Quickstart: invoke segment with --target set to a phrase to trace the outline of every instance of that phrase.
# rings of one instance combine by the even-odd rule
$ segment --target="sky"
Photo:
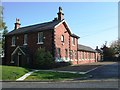
[[[80,44],[92,47],[94,49],[95,49],[97,45],[100,49],[102,45],[106,43],[104,42],[107,41],[107,45],[108,45],[113,41],[118,39],[118,3],[116,2],[3,2],[2,5],[4,7],[3,16],[9,31],[13,30],[14,29],[14,25],[16,18],[19,18],[21,23],[21,27],[31,25],[45,22],[53,20],[57,15],[59,6],[61,6],[63,10],[65,20],[70,28],[71,32],[81,37],[80,38],[78,41],[79,43]]]

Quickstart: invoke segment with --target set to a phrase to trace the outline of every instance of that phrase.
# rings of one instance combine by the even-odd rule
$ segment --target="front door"
[[[22,64],[22,55],[19,55],[19,65],[21,68]]]
[[[19,51],[18,54],[18,66],[20,66],[21,68],[22,64],[22,55]]]

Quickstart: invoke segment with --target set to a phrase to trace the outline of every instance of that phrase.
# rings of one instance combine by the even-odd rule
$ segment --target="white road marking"
[[[100,66],[99,66],[92,69],[85,72],[85,74],[95,70],[100,67],[103,67],[104,65]]]
[[[22,81],[33,73],[35,71],[32,71],[27,73],[21,77],[15,80],[18,81]]]

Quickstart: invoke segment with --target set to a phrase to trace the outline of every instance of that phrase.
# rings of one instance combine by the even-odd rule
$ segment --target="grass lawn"
[[[26,73],[29,72],[27,69],[21,67],[9,66],[4,66],[0,65],[0,71],[1,69],[2,73],[0,73],[0,80],[16,80],[17,79]]]
[[[39,72],[35,72],[25,79],[28,80],[47,80],[51,81],[58,80],[67,80],[65,79],[69,80],[67,79],[72,79],[84,77],[87,75],[78,74],[76,72],[75,74],[71,73],[67,73],[57,72],[43,71],[37,71]]]

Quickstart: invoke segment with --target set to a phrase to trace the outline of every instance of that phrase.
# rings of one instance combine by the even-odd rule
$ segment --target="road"
[[[120,63],[116,63],[112,64],[106,65],[101,66],[94,70],[88,73],[89,74],[93,76],[93,78],[91,78],[92,80],[95,79],[116,79],[120,78],[119,76],[120,74]]]
[[[2,88],[110,88],[114,90],[115,90],[116,87],[116,90],[119,88],[118,75],[119,73],[120,75],[119,69],[120,71],[120,63],[114,63],[112,64],[108,64],[101,66],[100,66],[94,70],[89,72],[88,74],[92,75],[93,77],[86,80],[80,80],[72,81],[56,82],[2,82]]]
[[[69,82],[3,82],[3,88],[118,88],[118,81],[117,83],[115,79],[114,81],[85,81],[79,82],[81,81],[77,82],[79,81]]]

